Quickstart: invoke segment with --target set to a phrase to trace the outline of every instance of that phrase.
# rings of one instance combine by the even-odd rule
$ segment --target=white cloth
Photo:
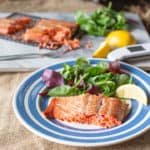
[[[93,52],[99,47],[100,43],[104,41],[104,37],[99,37],[89,36],[85,35],[81,40],[81,47],[79,50],[75,50],[71,52],[69,52],[58,58],[57,59],[52,57],[47,57],[24,59],[20,59],[5,61],[0,61],[0,72],[7,72],[11,71],[15,72],[20,71],[29,71],[37,69],[46,65],[56,63],[63,60],[80,57],[80,56],[91,57]],[[40,50],[36,47],[18,43],[6,40],[4,40],[0,39],[0,56],[6,55],[19,54],[38,53],[44,52],[50,50]],[[126,13],[126,17],[130,20],[132,20],[131,25],[131,32],[136,38],[139,44],[140,43],[145,42],[149,42],[150,38],[143,25],[139,17],[135,14],[130,13]],[[34,13],[31,15],[36,15],[41,17],[50,18],[54,18],[64,20],[73,21],[74,19],[74,15],[72,14],[60,13],[62,14],[54,13]],[[92,48],[90,49],[86,49],[85,46],[88,41],[92,41]],[[54,50],[52,53],[59,55],[63,50],[62,48],[58,50]],[[0,17],[5,17],[10,14],[6,13],[0,13]]]

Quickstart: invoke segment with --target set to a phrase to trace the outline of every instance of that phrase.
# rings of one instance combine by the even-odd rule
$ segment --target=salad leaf
[[[96,66],[100,67],[102,72],[106,72],[107,71],[109,66],[107,62],[101,61],[103,62],[98,63]]]
[[[69,85],[61,85],[63,86],[59,86],[52,89],[48,92],[48,96],[58,96],[56,97],[63,96],[71,96],[78,95],[82,93],[82,91],[77,88],[68,86]]]
[[[110,62],[108,67],[108,71],[114,73],[114,74],[121,73],[121,67],[119,61],[112,61],[114,62]]]
[[[110,31],[115,30],[124,29],[128,29],[127,21],[126,20],[125,16],[123,12],[117,12],[111,8],[112,4],[113,3],[109,3],[108,7],[105,7],[101,9],[99,9],[94,12],[90,15],[87,14],[83,12],[79,11],[76,14],[75,21],[79,24],[81,29],[91,35],[99,36],[103,36],[107,35]]]
[[[52,88],[57,86],[64,85],[64,79],[62,75],[60,73],[50,69],[46,69],[43,74],[42,76],[42,80],[43,80],[47,87]]]
[[[89,93],[93,94],[97,94],[102,93],[107,96],[115,96],[116,90],[118,87],[124,84],[132,83],[132,79],[128,74],[121,72],[120,66],[119,62],[110,62],[110,63],[102,61],[94,66],[90,64],[90,63],[86,58],[82,57],[76,60],[74,65],[64,64],[63,70],[59,73],[51,70],[45,70],[44,74],[43,75],[43,81],[44,81],[46,85],[50,85],[50,87],[52,87],[48,92],[48,96],[70,96],[77,95],[88,92]]]
[[[73,67],[67,64],[64,64],[64,67],[61,73],[64,78],[65,82],[67,82],[73,79],[74,77],[74,71]]]
[[[87,92],[91,94],[95,94],[97,95],[101,92],[99,88],[100,87],[98,87],[94,85],[90,85],[86,91]]]
[[[94,85],[100,88],[101,92],[106,95],[109,96],[113,96],[115,94],[116,84],[114,80],[114,75],[111,73],[103,73],[105,74],[98,75],[89,79],[89,82]]]
[[[90,66],[90,64],[88,60],[84,57],[81,57],[76,60],[76,64],[79,68],[84,69],[82,68],[86,67]]]
[[[132,83],[132,79],[128,76],[130,75],[124,74],[118,74],[115,76],[116,80],[115,78],[117,86],[120,86],[124,84]]]

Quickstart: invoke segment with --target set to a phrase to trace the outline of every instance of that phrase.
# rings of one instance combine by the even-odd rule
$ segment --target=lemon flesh
[[[92,54],[92,57],[97,58],[106,58],[106,57],[110,51],[111,49],[107,42],[105,40],[104,42],[100,44],[99,48]]]
[[[108,43],[112,50],[113,49],[123,47],[129,45],[136,44],[136,40],[135,39],[131,33],[125,30],[116,30],[111,32],[107,35],[106,40],[107,44]]]
[[[144,90],[140,87],[134,84],[126,84],[124,85],[123,85],[117,88],[116,92],[116,96],[119,97],[133,99],[137,100],[139,102],[145,104],[143,105],[148,105],[148,99],[146,94]]]

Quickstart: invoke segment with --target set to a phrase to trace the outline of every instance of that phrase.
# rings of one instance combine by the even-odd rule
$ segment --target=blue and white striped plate
[[[19,87],[14,97],[13,104],[14,111],[21,122],[26,128],[40,136],[50,141],[53,141],[58,143],[76,146],[103,146],[115,144],[126,141],[135,137],[146,131],[150,128],[150,105],[146,106],[137,102],[133,100],[132,103],[132,109],[125,122],[120,126],[108,129],[103,129],[98,127],[87,125],[83,125],[72,123],[68,123],[56,120],[48,120],[43,116],[42,111],[47,107],[49,100],[48,98],[42,98],[37,94],[46,87],[42,81],[41,76],[46,68],[57,70],[62,69],[64,63],[73,65],[75,60],[65,61],[65,62],[45,67],[35,72],[23,81]],[[150,101],[150,76],[143,71],[130,65],[121,62],[121,67],[123,71],[129,73],[133,78],[135,83],[141,87],[145,90]],[[109,61],[105,59],[89,59],[92,65],[99,63],[99,61]]]

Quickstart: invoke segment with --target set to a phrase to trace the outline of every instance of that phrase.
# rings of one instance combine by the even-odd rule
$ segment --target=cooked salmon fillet
[[[30,28],[32,29],[27,29],[24,35],[23,34],[23,38],[25,41],[40,42],[41,42],[41,38],[44,36],[46,42],[50,42],[49,41],[49,39],[50,39],[48,34],[42,30],[37,28]],[[47,40],[48,38],[48,41]]]
[[[48,42],[47,39],[48,37],[49,41],[55,41],[62,42],[66,39],[70,39],[70,37],[71,33],[69,29],[64,27],[54,27],[56,28],[46,29],[48,30],[43,30],[39,28],[36,28],[28,29],[24,35],[24,40],[26,41],[41,42],[42,42],[43,35],[45,39],[46,38],[44,42],[46,43]]]
[[[28,25],[31,21],[31,18],[27,17],[22,17],[20,18],[0,18],[0,34],[5,35],[7,35],[13,33],[22,29]]]
[[[37,23],[33,28],[26,30],[25,34],[23,35],[23,39],[26,41],[30,41],[39,43],[39,47],[43,48],[41,47],[52,49],[56,49],[60,47],[61,46],[65,45],[67,46],[69,50],[76,49],[80,47],[80,43],[79,40],[70,40],[71,36],[77,31],[78,27],[78,26],[76,23],[68,22],[52,19],[41,19],[41,20],[37,22]]]
[[[42,36],[46,34],[50,36],[48,37],[52,39],[55,41],[63,41],[65,39],[70,39],[72,35],[72,33],[73,35],[78,28],[78,25],[75,23],[62,21],[58,20],[50,19],[42,19],[32,28],[27,30],[24,35],[24,40],[27,41],[32,41],[36,42],[39,41],[39,36]]]
[[[71,34],[73,34],[77,31],[79,27],[78,24],[77,24],[73,22],[68,22],[60,20],[52,19],[41,19],[36,25],[37,28],[44,29],[51,29],[57,27],[65,27],[70,29],[71,30]]]
[[[100,126],[107,128],[113,127],[121,124],[124,120],[127,115],[128,110],[128,106],[129,105],[117,98],[107,97],[101,94],[97,95],[92,95],[88,93],[77,96],[63,97],[53,97],[49,105],[44,112],[44,115],[48,118],[52,119],[57,119],[70,122],[74,122],[86,124],[90,124]]]

